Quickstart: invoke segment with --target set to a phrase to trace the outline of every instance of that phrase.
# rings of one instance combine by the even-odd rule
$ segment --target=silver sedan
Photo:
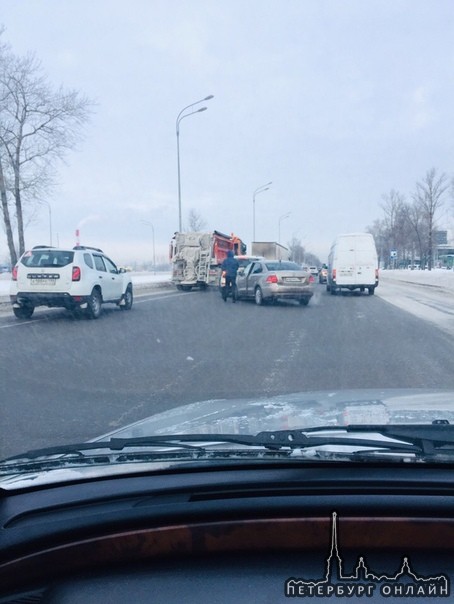
[[[260,305],[280,299],[297,299],[301,305],[307,305],[313,294],[313,287],[314,277],[304,270],[296,263],[289,261],[262,260],[250,263],[247,267],[239,270],[236,282],[235,292],[237,299],[255,299],[256,304]]]

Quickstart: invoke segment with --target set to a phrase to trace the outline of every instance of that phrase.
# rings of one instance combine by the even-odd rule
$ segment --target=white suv
[[[80,316],[83,310],[89,318],[96,319],[100,316],[102,303],[108,302],[117,304],[123,311],[131,309],[133,302],[133,289],[131,280],[124,269],[119,269],[100,249],[82,246],[77,246],[72,249],[66,249],[43,246],[37,246],[23,254],[13,269],[10,296],[15,316],[21,319],[30,318],[36,306],[63,307]]]

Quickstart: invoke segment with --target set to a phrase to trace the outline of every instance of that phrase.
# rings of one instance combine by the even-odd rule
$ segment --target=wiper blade
[[[104,450],[115,452],[130,448],[158,447],[203,452],[207,450],[201,444],[236,444],[248,447],[263,447],[270,450],[311,448],[327,445],[349,446],[391,450],[429,455],[439,452],[444,453],[449,452],[454,444],[454,425],[448,424],[427,425],[415,424],[390,425],[385,424],[373,425],[325,426],[292,430],[264,431],[254,435],[228,434],[195,434],[157,435],[127,438],[113,438],[103,441],[96,441],[57,446],[34,450],[2,460],[2,463],[24,460],[33,460],[44,457],[63,456],[78,456],[85,457],[85,452]]]
[[[161,437],[150,436],[152,437],[128,438],[113,438],[107,441],[96,441],[53,446],[40,449],[36,449],[1,460],[1,463],[24,460],[32,460],[44,457],[50,457],[66,455],[74,455],[83,457],[85,452],[101,450],[115,451],[119,451],[127,447],[151,447],[155,446],[204,451],[203,447],[181,443],[178,437],[169,436]]]
[[[431,424],[361,424],[342,426],[330,426],[310,428],[299,430],[285,430],[274,432],[264,432],[257,435],[257,439],[261,438],[265,446],[304,448],[326,445],[347,445],[373,448],[377,450],[390,450],[413,453],[425,458],[438,455],[445,455],[454,453],[454,425],[441,421],[436,421]],[[367,435],[375,435],[374,439],[369,439]],[[348,434],[348,436],[341,436],[341,434]],[[340,436],[335,436],[337,431]]]

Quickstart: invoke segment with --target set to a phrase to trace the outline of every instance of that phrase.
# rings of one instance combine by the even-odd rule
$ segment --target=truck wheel
[[[184,291],[188,292],[192,290],[192,286],[188,285],[181,285],[181,289]]]
[[[255,291],[255,301],[257,305],[264,305],[264,302],[263,293],[260,287],[257,287]]]
[[[87,317],[90,319],[98,319],[101,313],[102,301],[100,292],[94,288],[91,294],[87,301]]]
[[[13,311],[15,315],[18,319],[30,319],[33,314],[34,310],[34,306],[30,305],[26,305],[19,308],[13,308]]]
[[[371,287],[369,287],[368,290],[369,295],[374,295],[375,287],[373,286]]]
[[[129,310],[132,308],[133,302],[133,291],[131,286],[128,286],[124,295],[124,302],[126,302],[122,305],[120,305],[120,309],[123,310]]]

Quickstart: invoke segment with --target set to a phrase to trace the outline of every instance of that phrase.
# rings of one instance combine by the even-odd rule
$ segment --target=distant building
[[[434,231],[435,251],[434,258],[435,266],[445,268],[452,269],[454,264],[454,239],[447,230]]]

